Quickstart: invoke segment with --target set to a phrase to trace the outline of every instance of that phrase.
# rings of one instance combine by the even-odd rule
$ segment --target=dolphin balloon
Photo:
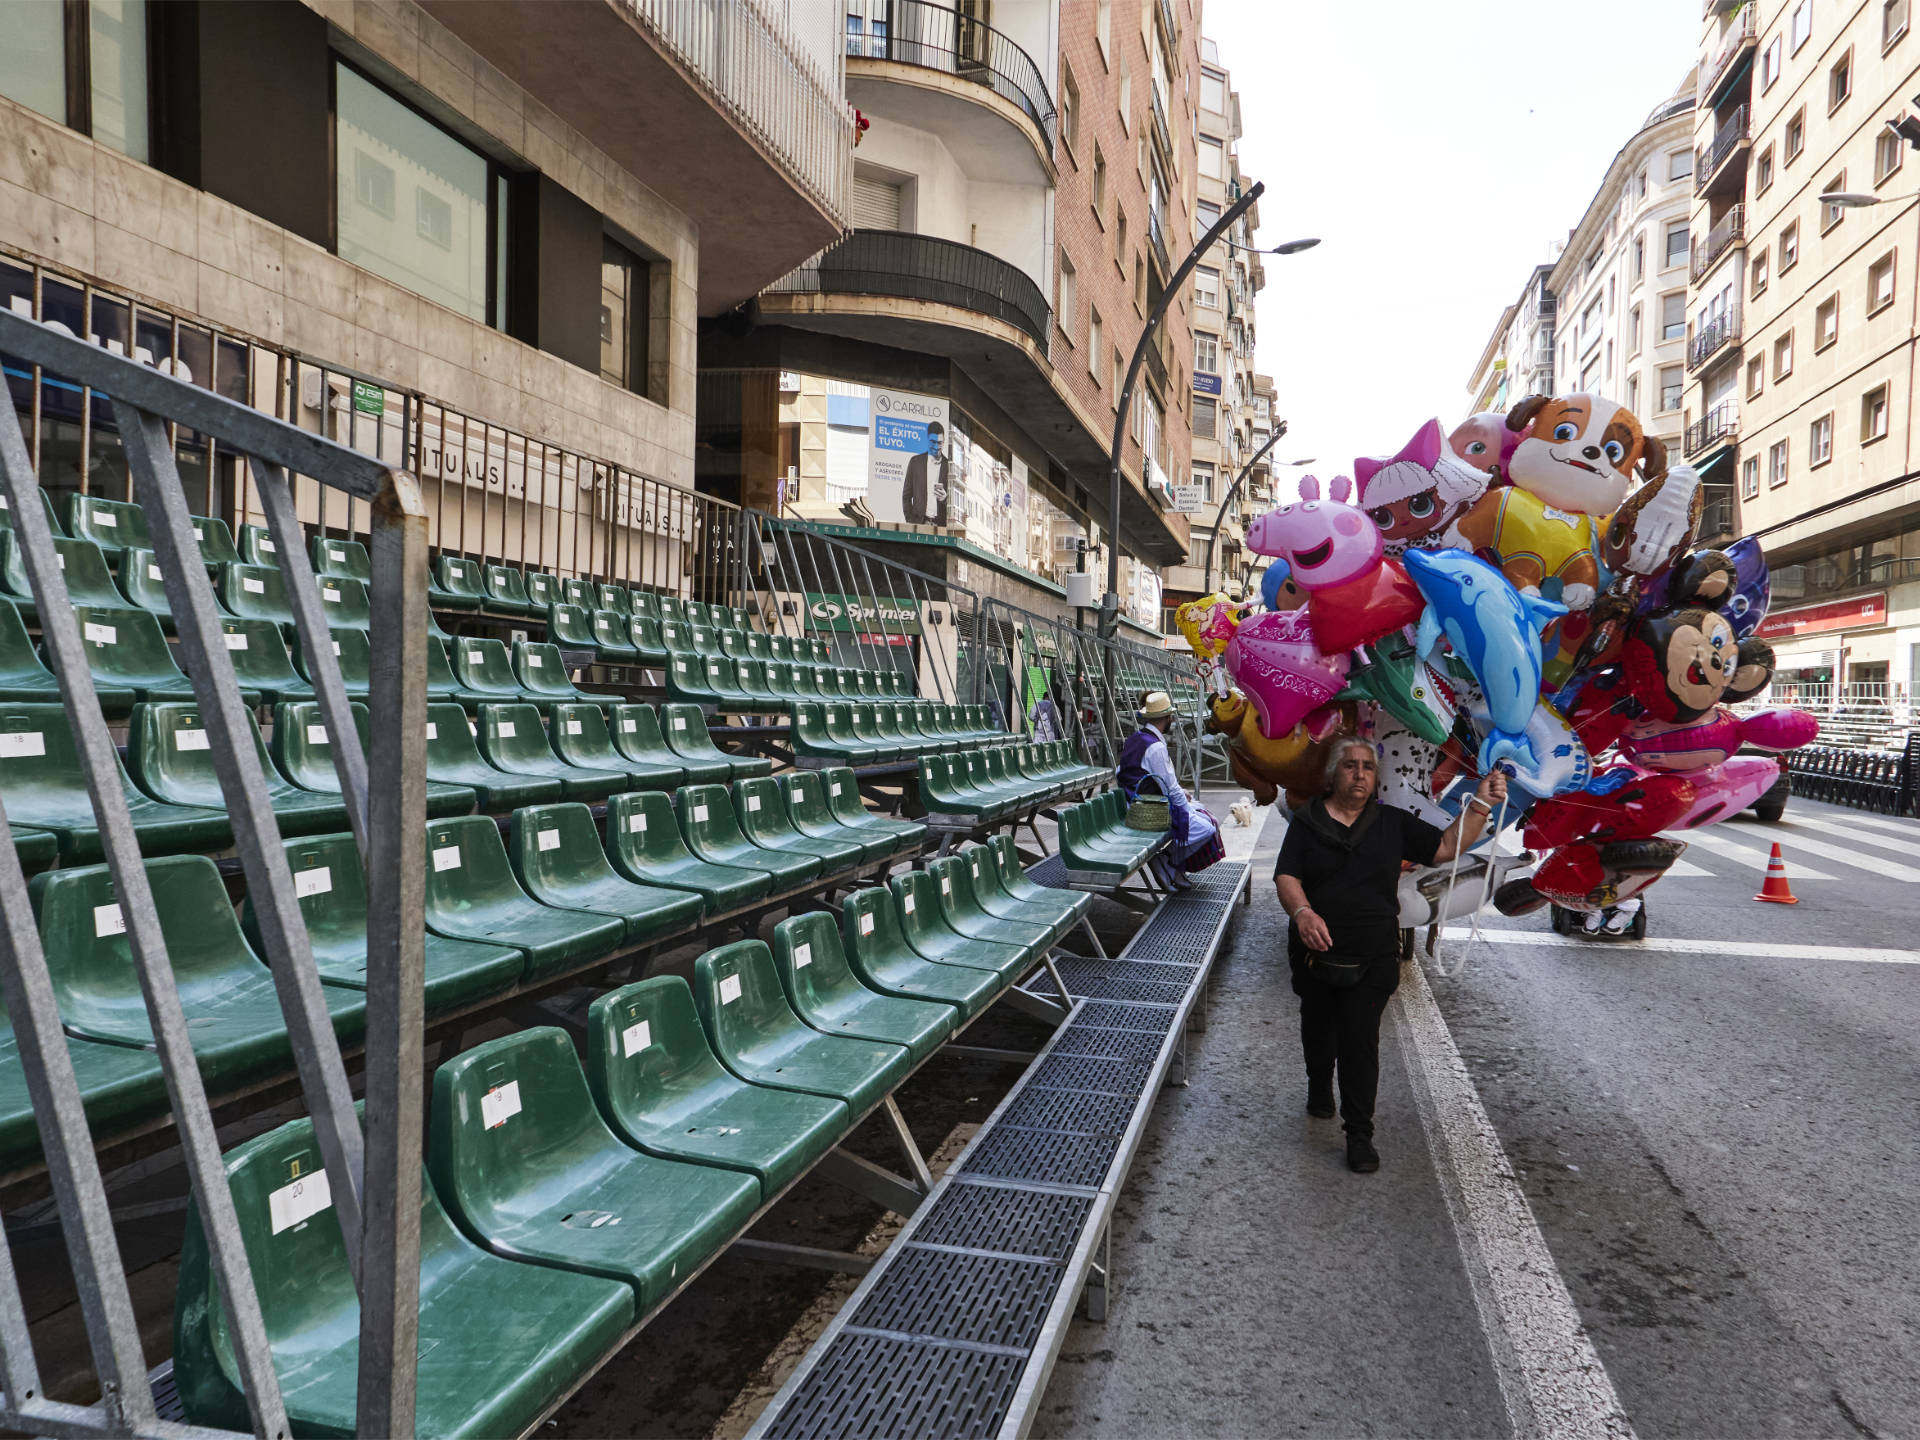
[[[1416,632],[1416,651],[1430,660],[1441,634],[1477,679],[1485,698],[1490,728],[1479,750],[1478,767],[1483,775],[1505,759],[1526,772],[1539,772],[1543,760],[1526,730],[1541,696],[1541,631],[1567,612],[1566,607],[1537,596],[1522,596],[1496,567],[1458,550],[1428,551],[1409,550],[1403,558],[1408,572],[1427,603]]]

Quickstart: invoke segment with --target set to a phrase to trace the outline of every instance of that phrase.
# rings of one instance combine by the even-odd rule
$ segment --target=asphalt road
[[[1447,939],[1437,967],[1407,973],[1384,1028],[1378,1138],[1386,1164],[1375,1177],[1345,1173],[1336,1124],[1308,1119],[1278,909],[1262,890],[1218,969],[1211,1029],[1195,1043],[1192,1086],[1164,1092],[1115,1228],[1118,1294],[1107,1324],[1074,1326],[1035,1433],[1116,1436],[1172,1434],[1795,1436],[1920,1434],[1920,859],[1920,825],[1794,799],[1781,825],[1743,819],[1694,837],[1681,869],[1649,893],[1649,944],[1592,944],[1553,937],[1545,915],[1486,923],[1495,940]],[[1782,843],[1798,906],[1754,903],[1772,841]],[[1254,863],[1265,873],[1282,829],[1276,817]]]

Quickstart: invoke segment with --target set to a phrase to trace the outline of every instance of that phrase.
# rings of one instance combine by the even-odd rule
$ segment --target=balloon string
[[[1498,835],[1503,827],[1509,797],[1503,796],[1499,812],[1493,826],[1481,898],[1474,910],[1471,923],[1471,931],[1461,958],[1455,969],[1449,973],[1442,970],[1442,978],[1457,979],[1464,970],[1472,952],[1472,944],[1483,939],[1480,924],[1481,913],[1491,897],[1493,881],[1496,873],[1493,857]]]

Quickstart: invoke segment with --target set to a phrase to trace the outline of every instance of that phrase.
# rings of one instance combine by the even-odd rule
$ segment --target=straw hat
[[[1165,692],[1156,691],[1148,694],[1138,714],[1138,718],[1144,721],[1169,718],[1175,714],[1175,707],[1169,695]]]

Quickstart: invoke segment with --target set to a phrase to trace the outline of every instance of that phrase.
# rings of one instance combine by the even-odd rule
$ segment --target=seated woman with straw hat
[[[1137,717],[1141,724],[1124,742],[1115,779],[1131,805],[1145,795],[1164,797],[1168,812],[1169,845],[1151,861],[1156,878],[1170,890],[1190,889],[1193,882],[1185,876],[1224,858],[1217,820],[1185,792],[1175,773],[1165,738],[1177,714],[1169,694],[1156,691],[1147,695]]]

